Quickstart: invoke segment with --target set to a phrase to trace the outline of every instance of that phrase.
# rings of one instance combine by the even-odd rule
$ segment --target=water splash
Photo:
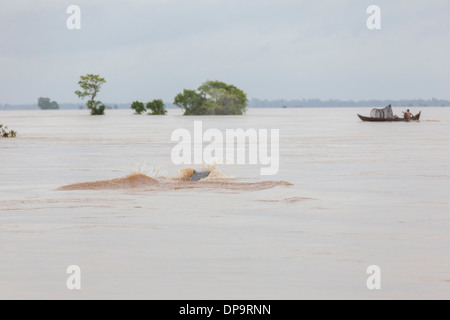
[[[65,191],[70,190],[103,190],[126,189],[130,189],[145,188],[150,186],[154,186],[160,183],[155,179],[143,174],[134,173],[126,177],[109,180],[90,182],[75,184],[61,187],[57,190]]]
[[[224,172],[215,168],[215,166],[203,166],[202,170],[206,170],[211,171],[210,176],[198,182],[190,182],[194,169],[188,168],[180,170],[176,176],[172,178],[163,177],[153,178],[142,173],[133,173],[125,177],[109,180],[89,182],[74,184],[61,187],[56,190],[63,191],[88,190],[116,190],[120,189],[125,190],[154,191],[169,191],[189,189],[225,190],[238,191],[257,191],[274,188],[280,186],[292,186],[291,183],[284,181],[267,181],[250,183],[246,182],[240,182],[233,178],[228,177]]]

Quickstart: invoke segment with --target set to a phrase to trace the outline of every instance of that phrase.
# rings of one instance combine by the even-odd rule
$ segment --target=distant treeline
[[[364,100],[360,101],[346,100],[326,100],[314,99],[292,100],[268,100],[252,99],[249,104],[249,108],[279,108],[286,107],[293,108],[326,107],[383,107],[387,105],[409,107],[425,107],[429,106],[431,107],[450,106],[450,100],[441,100],[432,98],[434,99],[424,100],[420,99],[416,100]]]
[[[435,98],[426,100],[421,99],[415,100],[363,100],[359,101],[349,100],[326,100],[314,99],[292,100],[268,100],[252,99],[249,104],[249,108],[280,108],[284,107],[293,108],[328,107],[383,107],[390,104],[395,107],[397,106],[408,107],[445,107],[450,106],[450,100],[433,99]],[[0,110],[39,110],[38,104],[24,104],[20,105],[0,104]],[[78,103],[62,103],[58,106],[63,110],[85,109],[86,107]],[[130,109],[131,103],[127,104],[122,104],[110,103],[105,105],[107,109]],[[174,104],[166,103],[166,108],[170,109],[177,108]]]

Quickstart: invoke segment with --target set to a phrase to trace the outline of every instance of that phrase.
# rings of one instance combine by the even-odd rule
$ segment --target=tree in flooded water
[[[38,98],[38,107],[42,110],[57,110],[59,109],[59,105],[57,102],[53,101],[52,102],[50,98],[39,97],[41,98]]]
[[[140,115],[146,112],[147,110],[149,115],[166,115],[168,111],[166,109],[163,100],[159,99],[151,101],[146,104],[142,103],[144,102],[137,101],[133,102],[131,106],[131,110],[132,108],[136,113]]]
[[[134,110],[136,114],[140,115],[146,111],[146,108],[143,102],[138,101],[134,101],[131,106],[132,107],[130,108]]]
[[[155,115],[166,115],[168,111],[166,110],[164,102],[160,99],[156,99],[151,102],[148,102],[146,106],[146,109],[151,112],[148,114]]]
[[[106,83],[105,79],[100,77],[99,75],[88,74],[80,77],[78,84],[82,90],[75,91],[75,93],[78,97],[82,99],[89,98],[89,100],[86,104],[88,109],[91,110],[91,115],[104,115],[104,111],[106,107],[101,101],[96,101],[95,99],[100,91],[102,85]]]
[[[233,85],[218,81],[207,81],[200,86],[197,91],[193,90],[185,90],[174,98],[174,104],[183,109],[184,109],[184,115],[243,115],[246,111],[248,103],[247,95],[240,89]]]
[[[4,124],[0,124],[0,137],[5,138],[15,138],[17,134],[18,133],[13,130],[8,131],[8,127],[4,126],[2,125]]]

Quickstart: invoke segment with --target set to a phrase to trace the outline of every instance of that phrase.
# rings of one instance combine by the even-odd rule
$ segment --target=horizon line
[[[428,102],[435,101],[446,102],[450,103],[450,99],[434,98],[416,98],[394,99],[361,99],[357,100],[351,99],[337,99],[331,98],[327,99],[313,98],[301,98],[293,99],[279,98],[275,99],[259,98],[254,98],[248,99],[249,103],[253,101],[270,102],[312,102],[316,101],[321,102],[346,102],[357,103],[380,102],[391,103],[404,102]],[[0,102],[0,106],[37,106],[37,102],[17,103],[10,103]],[[59,105],[85,105],[85,102],[58,102]],[[103,104],[110,105],[123,105],[130,104],[133,102],[106,102]],[[173,105],[173,102],[167,102],[163,99],[162,99],[165,103]]]

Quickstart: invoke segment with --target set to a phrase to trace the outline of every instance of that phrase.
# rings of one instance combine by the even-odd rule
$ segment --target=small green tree
[[[99,75],[88,74],[85,76],[81,76],[78,84],[82,90],[75,91],[75,93],[79,98],[84,99],[87,97],[91,99],[87,103],[87,108],[91,110],[91,115],[104,115],[105,105],[100,101],[96,101],[95,99],[99,92],[102,86],[106,81],[105,79],[100,77]]]
[[[131,109],[135,110],[136,114],[138,114],[140,115],[146,111],[146,107],[145,107],[144,103],[143,103],[139,101],[132,102]]]
[[[148,110],[152,112],[148,114],[155,115],[166,115],[167,113],[163,100],[159,99],[155,100],[152,100],[154,101],[147,103],[146,107],[147,109]]]
[[[38,107],[42,110],[55,110],[59,109],[59,106],[57,102],[49,100],[51,99],[49,98],[40,97],[39,99],[38,97]]]
[[[2,125],[4,124],[0,124],[0,137],[5,138],[15,138],[17,134],[18,133],[13,130],[8,131],[8,127],[4,126]]]

